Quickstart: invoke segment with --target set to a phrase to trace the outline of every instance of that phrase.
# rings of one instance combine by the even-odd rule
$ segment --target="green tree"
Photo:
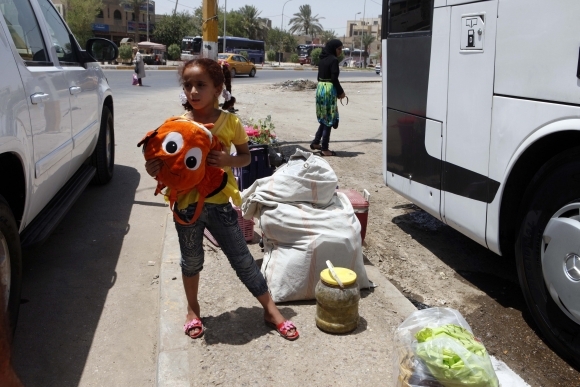
[[[181,55],[181,50],[180,45],[176,44],[171,44],[168,48],[168,54],[171,60],[179,60]]]
[[[264,39],[268,27],[264,19],[258,16],[262,13],[255,6],[249,5],[245,5],[238,10],[238,12],[241,16],[241,25],[246,37],[250,39]]]
[[[155,30],[153,35],[155,41],[163,44],[168,47],[173,44],[181,45],[180,44],[184,36],[193,36],[200,35],[201,31],[196,25],[192,14],[188,12],[180,12],[166,16],[156,23]]]
[[[316,48],[312,50],[311,55],[311,61],[312,65],[317,66],[318,66],[320,60],[320,56],[322,52],[322,49],[320,48]]]
[[[227,36],[244,37],[245,33],[242,24],[242,15],[237,11],[229,11],[226,15],[226,32]],[[223,9],[218,10],[218,32],[219,36],[223,36],[223,18],[224,16]]]
[[[369,55],[368,49],[371,44],[376,40],[376,37],[371,34],[364,34],[364,32],[361,40],[364,48],[364,52],[363,56],[368,57]],[[366,59],[364,62],[364,67],[366,67]]]
[[[283,44],[283,48],[284,52],[295,52],[298,45],[298,43],[297,38],[292,35],[292,34],[285,32],[284,31]]]
[[[272,62],[273,61],[276,59],[276,52],[272,50],[268,50],[266,54],[267,60]]]
[[[296,53],[292,53],[290,59],[291,62],[294,63],[298,63],[299,59],[298,54]]]
[[[320,37],[321,41],[323,44],[329,41],[337,38],[337,36],[334,30],[325,30],[321,33]]]
[[[249,60],[249,56],[247,51],[243,50],[240,50],[242,51],[239,51],[239,55],[243,56],[246,60]]]
[[[122,60],[126,61],[132,59],[132,49],[130,45],[123,45],[119,47],[119,56]]]
[[[89,38],[93,37],[92,26],[95,18],[101,11],[103,5],[101,0],[68,0],[66,4],[67,6],[66,21],[75,36],[82,47],[83,47]]]
[[[130,7],[135,16],[135,36],[134,40],[135,44],[139,43],[140,41],[139,23],[140,17],[140,9],[142,5],[146,5],[148,2],[148,0],[119,0],[119,4],[124,7]]]
[[[315,37],[323,31],[323,28],[319,21],[319,20],[324,18],[317,16],[319,15],[312,16],[312,11],[310,5],[306,4],[299,7],[299,12],[294,14],[294,17],[290,19],[289,24],[291,26],[289,30],[290,33],[301,33]]]

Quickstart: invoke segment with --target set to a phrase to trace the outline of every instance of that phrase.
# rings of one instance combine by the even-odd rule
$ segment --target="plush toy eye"
[[[190,170],[194,170],[198,169],[201,164],[202,160],[202,152],[200,148],[193,148],[187,151],[185,158],[185,163],[186,167]]]
[[[163,150],[169,154],[173,154],[179,151],[183,146],[183,138],[181,134],[177,132],[170,132],[164,139],[162,144]]]

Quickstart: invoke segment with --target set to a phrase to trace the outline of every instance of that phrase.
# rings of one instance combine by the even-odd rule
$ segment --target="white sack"
[[[335,266],[348,268],[356,272],[359,288],[368,288],[370,284],[364,267],[360,234],[361,226],[346,195],[336,192],[337,178],[327,161],[320,157],[297,149],[287,164],[279,168],[272,176],[256,180],[243,194],[242,212],[245,219],[257,218],[263,234],[264,256],[262,271],[275,302],[315,299],[314,289],[319,280],[321,271],[326,268],[325,260],[330,260]]]

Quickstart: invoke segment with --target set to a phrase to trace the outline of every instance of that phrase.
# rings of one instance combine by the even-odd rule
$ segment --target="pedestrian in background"
[[[143,58],[141,54],[138,50],[137,47],[134,47],[133,50],[135,54],[134,58],[135,68],[135,73],[137,74],[138,82],[138,86],[142,86],[142,78],[146,77]]]
[[[222,109],[234,113],[238,110],[233,107],[237,99],[231,95],[232,91],[231,82],[232,81],[231,72],[229,64],[225,61],[221,60],[220,63],[221,64],[224,77],[224,83],[225,89],[228,93],[224,93],[225,102],[222,106]]]
[[[337,98],[342,99],[346,96],[338,80],[340,71],[338,61],[338,57],[342,52],[343,44],[339,39],[334,39],[327,42],[320,56],[320,60],[318,66],[318,84],[316,92],[316,113],[318,121],[320,125],[310,146],[311,150],[320,150],[323,156],[336,156],[336,152],[329,150],[330,135],[332,128],[338,128],[339,118],[337,103]]]

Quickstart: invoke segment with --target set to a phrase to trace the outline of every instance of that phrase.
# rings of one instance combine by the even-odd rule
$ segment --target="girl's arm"
[[[236,156],[231,155],[224,151],[220,151],[212,150],[208,156],[207,162],[209,166],[223,167],[227,166],[234,167],[242,167],[246,166],[250,164],[251,158],[249,148],[247,143],[240,144],[234,144],[236,151]]]

